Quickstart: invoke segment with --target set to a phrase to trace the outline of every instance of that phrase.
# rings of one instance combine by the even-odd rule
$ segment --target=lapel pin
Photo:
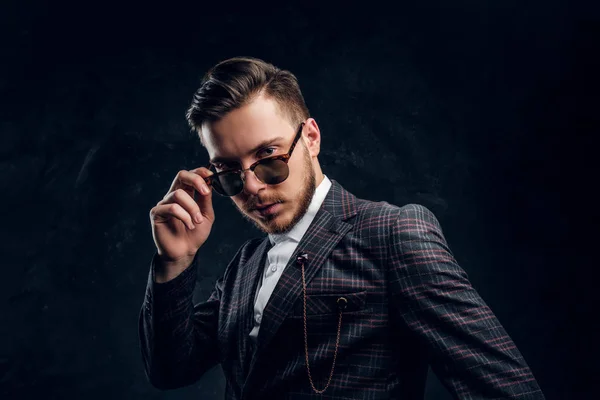
[[[302,253],[301,255],[297,256],[297,257],[296,261],[297,265],[305,264],[307,262],[308,258],[308,257],[307,253]]]

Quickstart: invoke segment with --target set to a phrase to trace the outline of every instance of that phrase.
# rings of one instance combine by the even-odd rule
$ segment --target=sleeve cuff
[[[197,277],[197,269],[198,251],[190,265],[172,280],[162,283],[155,282],[154,277],[158,255],[156,251],[152,257],[150,270],[148,276],[146,295],[146,302],[148,310],[154,313],[156,317],[173,315],[184,311],[191,305]]]

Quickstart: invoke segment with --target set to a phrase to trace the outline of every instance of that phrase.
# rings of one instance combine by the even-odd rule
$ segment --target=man
[[[255,58],[234,58],[219,63],[207,73],[186,116],[210,155],[210,166],[179,172],[166,195],[150,212],[154,240],[158,251],[153,256],[139,324],[142,354],[148,379],[156,388],[169,389],[194,383],[210,368],[220,362],[227,379],[226,399],[423,399],[428,364],[454,396],[461,399],[544,399],[543,395],[519,350],[468,280],[451,253],[436,217],[424,206],[412,204],[401,206],[359,199],[322,173],[318,159],[321,138],[318,123],[310,116],[294,75]],[[207,301],[193,305],[192,300],[198,268],[208,268],[197,259],[215,221],[211,191],[230,197],[240,213],[268,235],[246,241],[234,256]]]

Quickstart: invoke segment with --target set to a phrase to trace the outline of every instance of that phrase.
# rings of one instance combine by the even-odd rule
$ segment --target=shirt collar
[[[310,204],[305,214],[304,215],[289,232],[280,234],[269,234],[269,238],[272,245],[287,240],[291,240],[297,242],[299,242],[307,230],[322,204],[332,184],[325,174],[324,178],[315,190],[315,191]]]

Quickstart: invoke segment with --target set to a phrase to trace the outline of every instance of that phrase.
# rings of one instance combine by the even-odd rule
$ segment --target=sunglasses
[[[223,196],[234,196],[240,193],[243,189],[245,176],[244,171],[251,170],[262,183],[272,185],[278,184],[286,180],[289,175],[289,171],[288,162],[297,143],[301,135],[304,122],[302,122],[299,127],[288,153],[264,158],[259,160],[251,165],[246,169],[235,168],[217,172],[213,163],[205,167],[213,172],[213,174],[204,178],[207,184],[211,186],[217,193]]]

